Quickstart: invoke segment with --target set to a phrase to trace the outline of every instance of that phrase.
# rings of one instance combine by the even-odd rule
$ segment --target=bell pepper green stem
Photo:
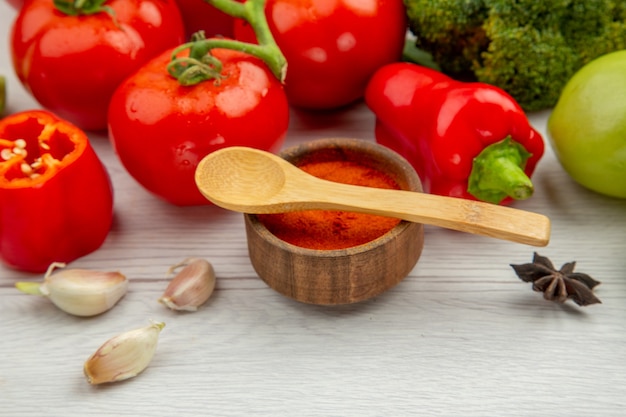
[[[529,198],[533,193],[533,185],[529,177],[525,174],[524,169],[526,162],[531,155],[524,147],[509,136],[503,140],[487,147],[473,160],[473,167],[468,182],[468,192],[478,199],[484,201],[497,204],[507,197],[519,200]]]
[[[276,43],[265,16],[265,8],[266,0],[248,0],[243,3],[232,0],[205,0],[205,1],[228,15],[245,20],[253,28],[258,44],[254,44],[225,38],[215,38],[205,39],[203,34],[194,34],[191,41],[176,48],[172,54],[172,61],[167,68],[171,75],[179,80],[182,85],[192,85],[210,79],[218,79],[221,65],[216,63],[217,59],[211,56],[211,50],[217,48],[234,50],[246,53],[261,59],[269,68],[274,75],[281,83],[285,80],[287,68],[287,62],[282,52]],[[178,57],[180,53],[186,49],[190,50],[190,59]]]

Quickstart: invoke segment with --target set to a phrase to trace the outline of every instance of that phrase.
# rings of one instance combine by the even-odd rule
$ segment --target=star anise
[[[593,293],[592,289],[600,283],[587,274],[574,272],[575,262],[571,262],[565,263],[558,271],[553,265],[551,261],[546,257],[540,255],[535,252],[533,258],[533,262],[519,265],[511,265],[518,277],[524,281],[533,283],[533,290],[544,293],[544,298],[553,301],[560,303],[564,303],[567,299],[571,299],[580,306],[584,306],[601,302]]]

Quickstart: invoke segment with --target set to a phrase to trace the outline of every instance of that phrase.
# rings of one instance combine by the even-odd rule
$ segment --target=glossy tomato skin
[[[126,169],[135,180],[155,195],[175,205],[186,206],[211,204],[197,189],[194,179],[195,169],[202,158],[215,150],[230,146],[247,146],[274,152],[279,150],[284,140],[289,122],[289,105],[281,84],[260,60],[245,54],[228,50],[214,50],[212,54],[222,61],[224,78],[202,82],[193,86],[183,86],[165,71],[172,52],[167,51],[144,66],[119,87],[111,100],[109,114],[109,137],[119,158]]]
[[[199,30],[203,30],[206,37],[211,37],[216,35],[220,35],[224,37],[233,37],[234,25],[234,18],[221,11],[203,0],[176,0],[178,4],[184,23],[186,31],[186,38],[190,39],[191,35]]]
[[[108,103],[113,92],[120,83],[144,63],[164,50],[184,42],[184,26],[175,0],[111,0],[105,4],[113,9],[119,26],[107,12],[84,16],[68,16],[55,9],[52,0],[30,0],[20,10],[12,28],[11,37],[12,59],[14,68],[19,79],[41,105],[61,117],[86,130],[106,130]]]
[[[285,90],[292,106],[311,109],[332,109],[354,102],[362,97],[369,78],[377,69],[386,64],[400,60],[405,39],[407,26],[405,10],[402,0],[338,0],[334,1],[318,0],[267,0],[266,15],[271,31],[288,62]],[[238,20],[235,24],[235,37],[242,40],[253,41],[255,37],[250,27]]]

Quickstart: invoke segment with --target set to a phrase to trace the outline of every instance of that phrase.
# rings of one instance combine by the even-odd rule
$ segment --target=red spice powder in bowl
[[[399,219],[366,214],[341,211],[327,211],[315,210],[266,215],[258,215],[259,220],[275,235],[286,242],[302,247],[321,250],[343,249],[367,243],[385,234],[399,223]],[[330,155],[325,152],[315,153],[305,162],[299,163],[298,167],[314,176],[331,181],[355,185],[391,189],[401,189],[390,175],[377,169],[359,162],[345,159],[345,155]]]
[[[399,283],[415,266],[423,248],[423,225],[386,217],[350,212],[313,210],[268,215],[244,215],[251,262],[257,273],[271,288],[286,296],[302,302],[325,305],[344,304],[359,302],[380,294]],[[422,191],[421,184],[415,171],[404,158],[384,146],[364,140],[339,138],[317,140],[287,149],[280,154],[286,160],[317,177],[332,181],[371,187]]]

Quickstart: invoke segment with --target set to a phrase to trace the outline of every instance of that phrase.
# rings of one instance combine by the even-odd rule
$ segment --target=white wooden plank
[[[116,223],[103,248],[73,263],[77,267],[121,270],[131,278],[131,290],[111,312],[88,320],[68,316],[41,298],[23,295],[13,288],[14,281],[36,277],[0,267],[0,415],[20,417],[48,415],[81,416],[177,415],[253,416],[569,416],[573,415],[622,416],[626,407],[626,201],[599,196],[574,184],[559,166],[549,148],[536,173],[536,196],[514,206],[548,215],[554,224],[551,245],[539,249],[427,226],[425,249],[417,266],[401,284],[373,300],[352,306],[323,307],[300,304],[273,292],[257,276],[249,263],[241,215],[213,207],[193,208],[172,207],[148,194],[122,169],[105,137],[93,135],[92,141],[111,172],[116,192]],[[82,375],[82,362],[106,340],[120,332],[145,325],[150,318],[166,321],[154,362],[141,376],[123,383],[99,387],[88,386]],[[558,264],[577,259],[577,268],[603,282],[596,291],[604,304],[581,308],[569,303],[561,306],[546,301],[517,278],[508,264],[529,262],[535,249]],[[203,256],[213,263],[219,280],[213,297],[198,313],[172,313],[155,301],[167,285],[167,268],[188,256]],[[314,115],[293,111],[287,145],[323,137],[358,137],[373,141],[373,117],[362,103],[331,115]],[[8,79],[10,112],[39,107],[17,82],[11,70],[7,42],[0,43],[0,70]],[[6,39],[13,12],[4,2],[0,4],[1,38]],[[549,112],[532,114],[532,123],[544,133]]]

